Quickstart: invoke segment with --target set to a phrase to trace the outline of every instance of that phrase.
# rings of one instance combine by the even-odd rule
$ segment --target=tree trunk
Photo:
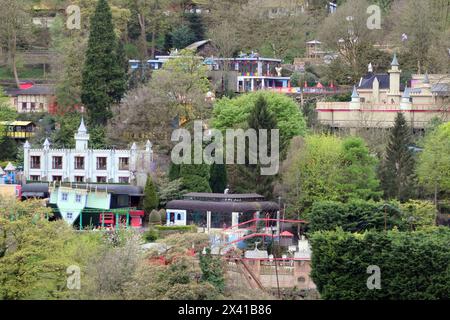
[[[138,19],[141,31],[140,37],[141,45],[141,59],[144,60],[146,59],[147,55],[147,46],[146,33],[145,18],[142,14],[138,14]]]
[[[156,34],[157,30],[156,26],[155,26],[152,32],[151,50],[151,58],[154,59],[155,57],[156,38]]]
[[[17,37],[15,33],[13,35],[11,49],[10,47],[10,52],[11,62],[13,70],[15,80],[17,88],[20,89],[20,83],[17,70],[16,52]]]
[[[437,207],[438,203],[438,186],[439,185],[435,184],[434,199],[435,206]]]

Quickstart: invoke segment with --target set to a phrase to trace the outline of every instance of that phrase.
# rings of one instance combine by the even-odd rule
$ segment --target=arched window
[[[181,220],[181,215],[179,212],[177,215],[177,220]]]

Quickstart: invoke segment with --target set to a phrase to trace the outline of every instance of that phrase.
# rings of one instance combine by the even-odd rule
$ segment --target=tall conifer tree
[[[90,123],[94,126],[101,126],[106,125],[107,121],[112,115],[110,109],[110,105],[115,102],[119,102],[125,93],[126,87],[126,76],[121,59],[118,44],[113,26],[111,10],[107,0],[99,0],[90,24],[90,32],[85,63],[82,76],[82,80],[81,99],[88,112]]]
[[[211,166],[210,178],[209,183],[213,193],[223,193],[227,186],[227,172],[226,165],[224,164],[217,164],[215,163],[211,165]]]
[[[258,164],[249,164],[249,153],[247,152],[247,158],[246,165],[241,165],[238,167],[239,177],[239,187],[235,188],[237,192],[255,192],[264,196],[269,199],[273,197],[273,187],[275,176],[269,175],[261,175],[261,165],[258,160]],[[271,156],[272,152],[270,148],[271,144],[271,129],[277,129],[277,122],[275,116],[269,111],[267,102],[263,96],[259,96],[253,109],[248,118],[248,124],[249,128],[255,129],[258,136],[258,149],[259,147],[259,139],[258,130],[263,129],[267,129],[268,133],[268,137],[267,154]],[[262,152],[259,149],[258,152]]]
[[[414,180],[415,161],[413,153],[410,147],[412,140],[411,131],[402,113],[398,113],[396,118],[394,127],[391,132],[386,152],[385,158],[382,164],[381,171],[381,182],[386,198],[396,198],[401,201],[405,201],[409,199],[414,185]]]

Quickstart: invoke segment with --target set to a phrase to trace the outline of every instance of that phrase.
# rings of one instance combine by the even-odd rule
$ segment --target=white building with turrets
[[[151,141],[146,142],[145,148],[139,150],[134,142],[129,150],[124,150],[110,149],[106,150],[96,149],[89,149],[89,136],[83,118],[75,136],[75,149],[50,149],[51,144],[47,138],[41,149],[36,149],[32,148],[28,141],[24,145],[24,178],[29,181],[40,181],[51,182],[55,181],[87,183],[118,183],[142,185],[145,181],[145,177],[150,173],[153,160],[153,153]]]

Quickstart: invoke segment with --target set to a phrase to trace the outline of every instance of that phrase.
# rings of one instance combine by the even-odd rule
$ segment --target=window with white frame
[[[80,194],[76,194],[76,195],[75,199],[77,203],[81,203],[82,201],[82,195]]]
[[[75,162],[74,160],[75,169],[78,170],[84,170],[85,166],[84,159],[84,157],[80,156],[78,156],[74,158]]]
[[[119,177],[119,183],[129,183],[129,177]]]
[[[31,156],[30,159],[30,168],[33,169],[40,169],[40,156]]]
[[[61,198],[62,201],[67,201],[68,199],[68,193],[62,193]]]
[[[120,157],[119,160],[119,170],[129,170],[129,158],[127,157]]]
[[[96,166],[97,170],[106,170],[107,168],[107,158],[105,157],[97,157],[97,161]]]

